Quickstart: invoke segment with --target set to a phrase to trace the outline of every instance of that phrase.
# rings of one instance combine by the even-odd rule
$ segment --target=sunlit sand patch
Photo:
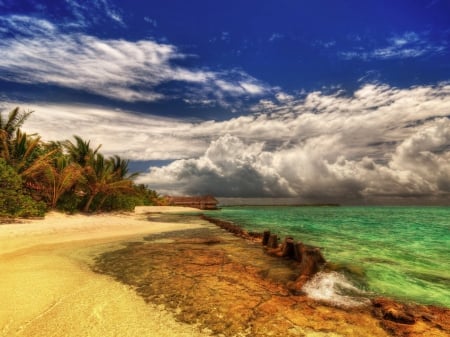
[[[134,214],[108,215],[94,216],[51,214],[44,220],[33,220],[22,224],[4,225],[0,226],[0,269],[2,273],[0,280],[0,337],[20,336],[39,337],[63,336],[67,337],[84,336],[99,337],[110,336],[207,336],[195,326],[178,322],[171,313],[159,306],[147,303],[128,286],[114,281],[109,277],[92,272],[89,266],[92,257],[105,250],[118,249],[125,238],[139,240],[146,233],[197,227],[192,224],[168,223],[149,223],[144,214],[151,209],[146,209]],[[156,211],[165,211],[160,208]]]

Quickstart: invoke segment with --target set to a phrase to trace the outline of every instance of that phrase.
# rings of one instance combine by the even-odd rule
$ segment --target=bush
[[[76,213],[80,208],[81,203],[83,199],[82,197],[78,196],[73,192],[69,191],[71,192],[67,192],[61,196],[58,200],[56,208],[61,211],[71,214]]]
[[[138,197],[134,195],[124,194],[120,193],[108,197],[105,199],[102,206],[99,210],[104,211],[134,211],[135,206],[143,205],[142,201]],[[93,205],[96,209],[98,204],[95,199]]]
[[[45,203],[33,200],[30,196],[25,193],[22,187],[22,182],[21,178],[14,169],[14,168],[8,165],[3,158],[0,158],[0,216],[25,217],[41,217],[45,215],[46,207]]]

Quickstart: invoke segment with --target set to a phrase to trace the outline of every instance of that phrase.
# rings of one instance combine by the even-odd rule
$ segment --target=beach
[[[293,276],[291,262],[267,255],[259,244],[236,237],[190,213],[199,213],[197,209],[173,207],[139,207],[132,213],[85,215],[66,215],[59,213],[50,213],[43,219],[0,225],[0,267],[2,274],[0,281],[0,336],[93,336],[265,336],[276,335],[318,337],[397,336],[447,336],[450,329],[447,322],[448,310],[428,307],[407,307],[382,298],[374,305],[339,307],[311,299],[304,295],[292,295],[284,282]],[[400,322],[404,318],[412,322]]]
[[[160,306],[146,304],[130,287],[116,282],[109,277],[93,272],[89,267],[90,259],[100,251],[120,246],[122,241],[140,237],[144,234],[195,228],[193,224],[147,222],[144,214],[148,209],[144,207],[136,209],[135,213],[88,215],[66,215],[58,213],[48,213],[44,219],[32,220],[25,220],[21,223],[0,225],[0,268],[2,276],[0,280],[0,336],[68,336],[202,336],[195,327],[176,321],[171,313],[167,312]],[[152,212],[176,212],[181,210],[175,207],[151,207]],[[182,212],[190,211],[183,207]]]

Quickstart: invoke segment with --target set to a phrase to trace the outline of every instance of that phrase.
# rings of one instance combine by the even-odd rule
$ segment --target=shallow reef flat
[[[388,299],[373,299],[365,305],[338,307],[308,298],[305,294],[292,294],[288,285],[299,276],[295,264],[291,261],[266,255],[260,244],[238,238],[212,225],[206,223],[200,228],[149,235],[142,241],[129,242],[124,248],[100,254],[92,267],[97,272],[110,275],[117,280],[133,287],[140,296],[148,303],[159,305],[170,311],[180,322],[198,325],[200,329],[218,336],[347,336],[406,336],[410,337],[427,336],[442,337],[450,335],[449,310],[435,307],[400,304]],[[150,221],[174,221],[171,215],[151,215]],[[182,222],[199,221],[196,217],[184,216]]]

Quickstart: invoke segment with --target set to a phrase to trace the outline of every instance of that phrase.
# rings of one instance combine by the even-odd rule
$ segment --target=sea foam
[[[371,303],[367,297],[367,293],[357,288],[342,274],[335,272],[319,272],[310,280],[306,283],[302,289],[310,298],[322,301],[335,306],[345,308],[362,306]]]

